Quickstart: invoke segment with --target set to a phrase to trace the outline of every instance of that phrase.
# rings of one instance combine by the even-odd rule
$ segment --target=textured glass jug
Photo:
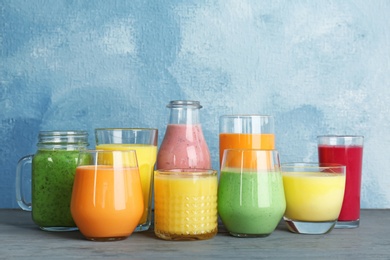
[[[199,101],[180,101],[171,101],[167,106],[170,110],[169,121],[166,130],[165,135],[158,152],[157,161],[157,169],[186,169],[190,168],[205,169],[211,169],[211,164],[210,153],[205,139],[203,133],[199,118],[199,111],[202,107]]]
[[[28,155],[21,158],[17,164],[16,175],[16,198],[19,205],[23,210],[32,211],[32,219],[42,230],[51,231],[65,231],[78,230],[72,218],[70,210],[70,206],[74,177],[79,155],[79,151],[87,149],[88,143],[88,133],[85,131],[41,131],[38,137],[37,152],[33,155]],[[31,180],[31,202],[27,201],[26,182]],[[28,164],[32,164],[29,172],[26,168]],[[31,171],[31,179],[28,178],[28,173]]]

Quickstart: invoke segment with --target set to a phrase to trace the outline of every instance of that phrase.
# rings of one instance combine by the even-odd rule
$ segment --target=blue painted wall
[[[390,208],[390,162],[389,158],[390,136],[390,0],[366,1],[362,0],[330,1],[245,1],[239,0],[151,1],[54,1],[2,0],[0,4],[1,15],[0,32],[0,120],[0,207],[17,207],[15,200],[15,170],[18,159],[24,155],[35,152],[38,132],[42,130],[67,129],[84,129],[89,131],[91,147],[94,146],[93,129],[97,127],[155,127],[159,129],[159,143],[163,137],[168,114],[167,104],[170,100],[181,99],[199,100],[204,107],[201,112],[201,120],[213,159],[213,167],[218,169],[218,117],[224,114],[239,113],[271,114],[275,116],[276,140],[282,161],[317,161],[316,136],[320,134],[360,134],[365,136],[362,201],[363,208]]]

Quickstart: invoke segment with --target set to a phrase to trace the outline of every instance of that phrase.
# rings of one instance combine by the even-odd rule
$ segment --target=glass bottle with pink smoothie
[[[199,118],[199,111],[202,107],[199,101],[186,101],[180,100],[178,101],[171,101],[167,106],[170,110],[169,120],[164,138],[160,146],[157,157],[157,169],[173,169],[184,168],[211,169],[211,164],[210,153],[205,139],[203,133]]]

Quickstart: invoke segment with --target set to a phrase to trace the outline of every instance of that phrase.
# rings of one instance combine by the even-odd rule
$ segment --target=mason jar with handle
[[[23,210],[32,211],[32,219],[42,230],[51,231],[66,231],[77,230],[76,225],[71,216],[70,206],[75,170],[78,162],[79,150],[87,150],[88,142],[88,133],[85,131],[41,131],[38,136],[37,153],[25,156],[20,159],[17,165],[16,172],[16,199],[18,204]],[[29,173],[31,173],[31,201],[29,201],[25,190],[26,182],[29,178]],[[27,169],[29,164],[31,168]]]

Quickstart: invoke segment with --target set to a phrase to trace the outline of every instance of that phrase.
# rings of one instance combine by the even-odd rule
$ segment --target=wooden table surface
[[[269,237],[259,238],[237,238],[230,236],[222,226],[219,229],[219,233],[212,239],[201,241],[166,241],[156,238],[152,229],[146,232],[134,233],[126,240],[110,242],[94,242],[85,240],[79,231],[65,232],[48,232],[42,231],[32,222],[30,213],[15,209],[0,209],[0,259],[111,259],[214,259],[218,258],[229,259],[368,259],[390,259],[390,209],[378,209],[362,210],[360,227],[353,229],[334,229],[331,233],[323,235],[302,235],[289,232],[282,221],[275,231]]]

